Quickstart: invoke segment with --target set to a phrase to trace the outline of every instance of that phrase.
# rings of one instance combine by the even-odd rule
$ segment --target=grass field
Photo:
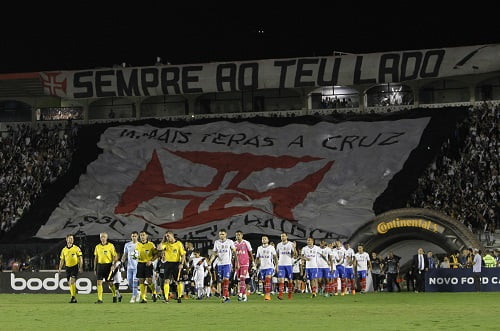
[[[0,330],[131,330],[135,329],[148,330],[217,330],[326,330],[327,328],[353,330],[496,330],[500,329],[500,292],[464,293],[402,293],[372,293],[338,297],[317,297],[313,299],[307,294],[296,294],[292,300],[278,301],[274,295],[271,301],[265,302],[261,296],[251,295],[248,302],[238,302],[234,297],[230,303],[222,304],[216,297],[200,301],[188,299],[179,304],[174,300],[167,304],[149,301],[147,304],[129,303],[130,294],[124,294],[124,302],[112,304],[110,294],[104,294],[104,304],[95,305],[96,295],[77,295],[78,304],[69,304],[69,295],[59,294],[0,294]]]

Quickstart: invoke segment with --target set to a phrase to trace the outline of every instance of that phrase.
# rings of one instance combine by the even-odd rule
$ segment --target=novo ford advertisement
[[[438,269],[430,269],[426,274],[426,283],[425,290],[431,292],[470,292],[475,291],[473,274],[471,268],[461,269],[445,269],[442,268]],[[480,291],[489,292],[496,291],[500,291],[500,268],[484,268],[483,266],[481,273],[481,282]]]

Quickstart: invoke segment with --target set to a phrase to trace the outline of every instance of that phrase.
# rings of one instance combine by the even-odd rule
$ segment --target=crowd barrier
[[[428,292],[470,292],[475,291],[472,268],[460,269],[448,269],[440,268],[438,269],[431,269],[425,274],[426,281],[425,290]],[[483,266],[481,273],[481,282],[480,291],[487,292],[500,291],[500,268],[484,268]]]
[[[68,293],[69,289],[65,272],[48,271],[44,272],[0,272],[0,293]],[[431,269],[426,274],[426,283],[425,288],[427,292],[470,292],[475,291],[472,269]],[[481,291],[488,292],[500,291],[500,268],[483,268],[481,275]],[[96,278],[94,272],[84,272],[79,274],[76,284],[78,294],[87,294],[96,292]],[[125,293],[130,292],[127,281],[124,279],[120,284],[119,289],[121,293]],[[371,277],[368,277],[367,288],[372,292]],[[110,292],[106,285],[104,287],[105,292]]]

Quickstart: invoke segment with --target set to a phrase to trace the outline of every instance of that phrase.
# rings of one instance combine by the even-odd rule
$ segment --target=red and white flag
[[[160,128],[149,126],[123,126],[107,128],[97,145],[104,150],[97,160],[90,164],[77,185],[66,196],[37,234],[39,238],[60,238],[80,230],[91,236],[107,231],[112,239],[127,239],[132,231],[147,230],[154,238],[162,236],[166,230],[172,230],[181,238],[216,238],[219,229],[226,228],[231,236],[238,228],[246,233],[264,233],[276,236],[285,231],[293,238],[304,238],[310,235],[325,238],[347,238],[359,227],[375,216],[372,207],[375,200],[385,189],[392,176],[400,171],[409,154],[418,144],[429,118],[373,122],[319,123],[315,125],[293,124],[280,127],[274,127],[246,122],[234,123],[222,121],[179,128]]]

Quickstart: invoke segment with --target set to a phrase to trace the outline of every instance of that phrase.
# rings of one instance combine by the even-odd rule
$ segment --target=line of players
[[[198,251],[189,259],[189,264],[193,271],[193,280],[199,299],[204,295],[204,280],[207,270],[214,264],[217,269],[217,280],[220,284],[223,303],[230,302],[230,281],[233,269],[238,282],[238,301],[247,301],[247,284],[250,268],[258,271],[259,278],[263,283],[265,301],[271,300],[272,277],[277,274],[278,284],[278,299],[284,300],[285,284],[288,285],[288,299],[292,299],[294,287],[293,276],[294,265],[303,261],[305,265],[304,273],[311,290],[312,298],[316,297],[320,288],[325,296],[351,293],[356,294],[354,267],[356,269],[362,292],[366,292],[366,277],[371,268],[370,256],[363,250],[363,245],[358,245],[356,254],[347,242],[343,244],[338,240],[329,244],[323,239],[317,247],[313,238],[307,238],[307,244],[298,252],[294,242],[289,241],[286,232],[280,235],[281,240],[275,247],[269,243],[269,238],[264,235],[254,257],[251,244],[243,238],[243,231],[236,231],[235,241],[228,239],[226,230],[220,229],[219,239],[215,240],[212,255],[208,258],[202,257]],[[180,278],[181,272],[186,263],[186,252],[182,243],[175,239],[173,232],[167,231],[162,242],[157,245],[148,240],[148,235],[144,232],[131,234],[131,241],[125,244],[121,261],[112,243],[107,242],[107,233],[100,233],[101,243],[97,245],[94,251],[95,259],[95,271],[97,278],[97,303],[102,303],[103,290],[102,283],[106,280],[113,295],[113,302],[120,302],[122,298],[115,284],[119,283],[120,270],[123,264],[127,264],[127,279],[132,289],[131,303],[136,302],[147,303],[146,294],[149,287],[153,301],[157,300],[158,294],[153,279],[153,262],[159,257],[156,267],[160,282],[159,287],[164,294],[164,302],[168,303],[171,283],[176,283],[177,300],[180,304],[183,290]],[[62,250],[59,271],[65,264],[71,295],[70,303],[76,303],[76,289],[74,285],[79,269],[81,272],[81,251],[73,244],[72,235],[67,235],[67,247]],[[340,279],[340,290],[338,285]]]
[[[307,238],[307,244],[298,252],[294,242],[289,241],[287,233],[280,234],[281,241],[275,247],[269,244],[269,239],[265,234],[261,239],[261,244],[257,249],[254,260],[250,243],[243,239],[242,231],[236,231],[236,241],[227,238],[226,230],[219,230],[219,238],[215,242],[210,262],[217,258],[218,278],[222,285],[222,302],[230,302],[229,289],[231,269],[233,265],[239,282],[238,301],[247,301],[246,293],[245,280],[248,276],[249,265],[258,270],[259,278],[263,283],[265,301],[271,300],[272,277],[277,274],[278,284],[278,299],[284,300],[285,284],[288,284],[288,299],[292,299],[293,293],[293,266],[301,260],[305,262],[304,276],[310,285],[312,297],[317,297],[319,287],[325,296],[351,293],[356,294],[356,282],[354,272],[356,270],[362,293],[366,292],[366,278],[372,267],[368,253],[364,252],[362,245],[358,245],[356,253],[347,242],[343,244],[338,240],[329,244],[323,239],[317,247],[314,238]],[[338,285],[340,279],[340,289]]]

